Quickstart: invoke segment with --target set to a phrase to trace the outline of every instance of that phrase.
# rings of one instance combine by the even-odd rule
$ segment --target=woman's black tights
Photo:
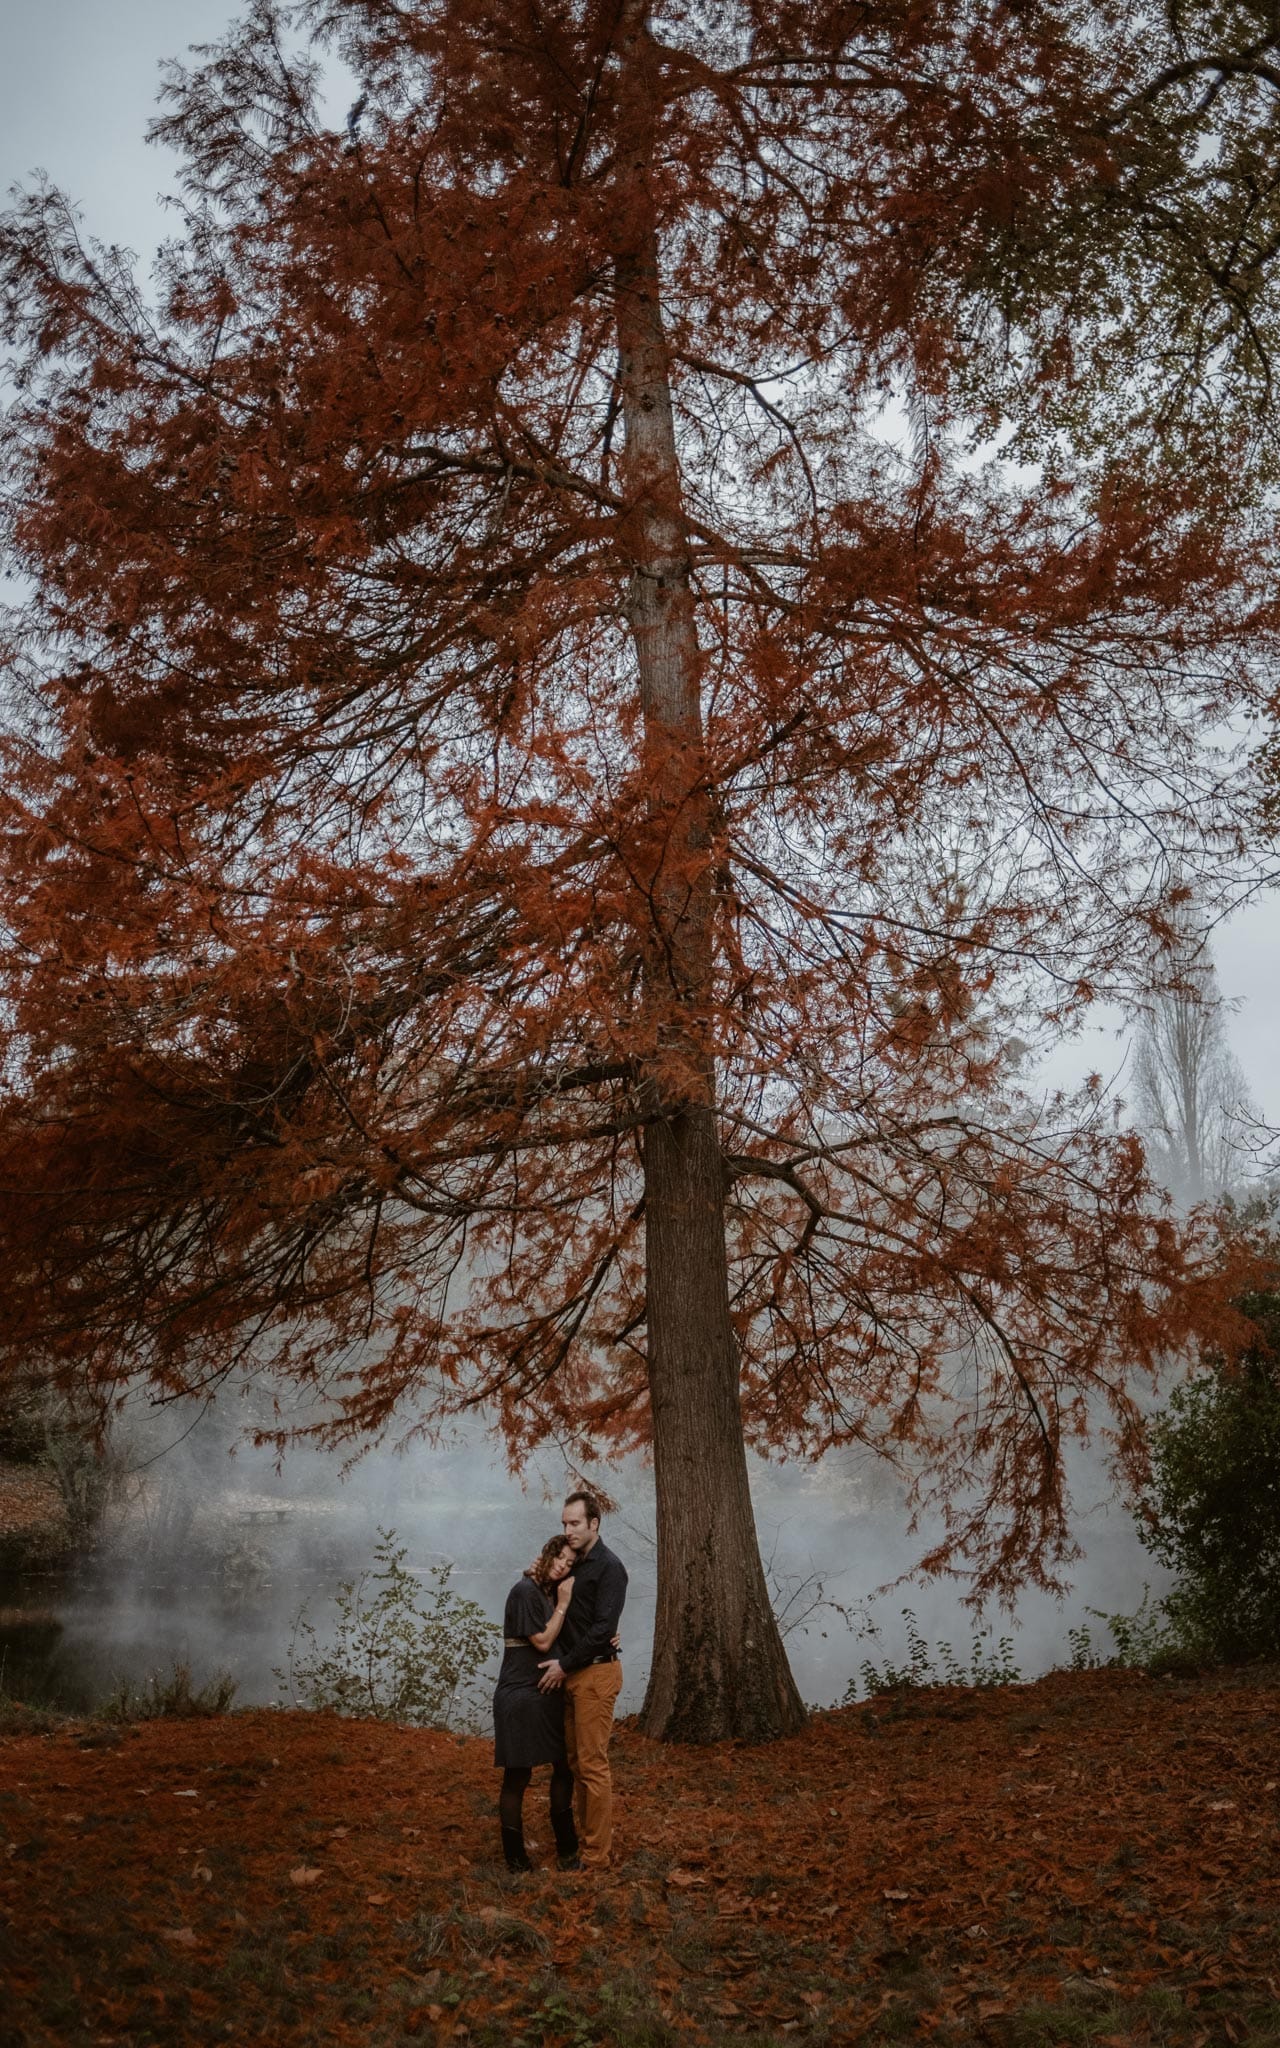
[[[531,1769],[508,1767],[504,1771],[499,1798],[500,1822],[503,1828],[519,1832],[522,1827],[523,1799],[532,1775]],[[574,1788],[573,1776],[567,1764],[555,1764],[553,1768],[550,1786],[550,1811],[554,1830],[559,1838],[556,1822],[572,1812]]]
[[[499,1798],[500,1823],[503,1828],[518,1832],[522,1827],[522,1811],[524,1795],[532,1775],[531,1769],[507,1767],[504,1771]]]
[[[550,1814],[557,1841],[561,1839],[562,1829],[559,1824],[572,1815],[574,1798],[574,1777],[569,1767],[566,1763],[554,1765],[550,1784]]]

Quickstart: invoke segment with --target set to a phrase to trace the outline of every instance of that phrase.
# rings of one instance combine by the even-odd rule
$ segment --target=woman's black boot
[[[522,1829],[518,1828],[510,1828],[504,1825],[501,1829],[502,1844],[505,1861],[508,1869],[513,1872],[530,1872],[533,1867],[526,1851]]]
[[[551,1818],[557,1846],[557,1865],[560,1870],[575,1870],[581,1868],[579,1853],[579,1843],[573,1813],[571,1809],[565,1812],[552,1811]]]

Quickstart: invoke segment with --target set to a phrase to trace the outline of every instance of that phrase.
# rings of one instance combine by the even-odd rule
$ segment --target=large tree
[[[1128,1384],[1203,1311],[1198,1248],[1152,1208],[1140,1152],[1088,1097],[1049,1116],[1018,1094],[1005,1039],[1120,984],[1177,876],[1220,882],[1247,836],[1244,788],[1203,751],[1203,730],[1252,697],[1259,551],[1231,476],[1247,420],[1197,396],[1266,336],[1262,254],[1276,214],[1248,153],[1268,127],[1274,39],[1250,10],[814,0],[313,0],[290,10],[259,0],[227,43],[169,76],[159,134],[184,156],[186,203],[149,303],[125,257],[93,247],[56,193],[32,193],[6,226],[7,313],[20,387],[8,424],[12,548],[32,593],[10,620],[14,708],[6,814],[5,1092],[0,1130],[0,1347],[8,1360],[102,1391],[144,1374],[162,1395],[209,1389],[246,1359],[315,1395],[307,1427],[347,1440],[477,1406],[496,1416],[514,1455],[553,1432],[577,1459],[650,1443],[657,1482],[659,1603],[646,1726],[672,1737],[773,1736],[802,1718],[759,1566],[743,1441],[810,1453],[856,1438],[933,1471],[952,1515],[934,1564],[966,1568],[979,1593],[1051,1573],[1068,1552],[1062,1441],[1105,1406],[1125,1441],[1136,1419]],[[343,133],[327,126],[311,40],[337,49],[360,85]],[[1166,340],[1170,364],[1120,399],[1143,330]],[[1011,422],[1026,467],[985,446]]]

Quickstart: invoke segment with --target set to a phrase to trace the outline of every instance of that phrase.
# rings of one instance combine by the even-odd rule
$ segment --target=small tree
[[[111,1510],[124,1507],[129,1492],[130,1456],[125,1434],[116,1422],[105,1420],[89,1389],[69,1382],[59,1387],[29,1367],[9,1384],[0,1418],[0,1458],[11,1457],[42,1470],[54,1483],[61,1503],[67,1541],[72,1550],[89,1551],[100,1538]]]
[[[1280,1293],[1247,1296],[1238,1305],[1257,1327],[1257,1341],[1228,1365],[1220,1363],[1176,1389],[1150,1432],[1152,1475],[1144,1502],[1143,1542],[1177,1577],[1162,1606],[1173,1635],[1190,1651],[1218,1661],[1280,1656]]]

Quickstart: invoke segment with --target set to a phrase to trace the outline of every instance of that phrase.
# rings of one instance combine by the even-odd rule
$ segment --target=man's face
[[[575,1502],[563,1508],[562,1524],[567,1542],[576,1557],[589,1545],[599,1528],[598,1520],[588,1521],[582,1502]]]

